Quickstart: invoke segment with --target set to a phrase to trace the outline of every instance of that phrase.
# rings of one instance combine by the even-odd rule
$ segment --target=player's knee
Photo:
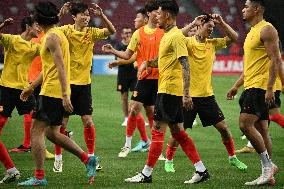
[[[93,122],[92,121],[88,121],[84,124],[86,128],[87,126],[89,128],[93,126]]]
[[[85,127],[91,127],[93,124],[92,117],[89,115],[85,115],[87,116],[82,116],[82,121]]]
[[[137,108],[133,107],[132,107],[129,114],[131,116],[136,116],[139,112]]]
[[[240,122],[240,123],[239,127],[242,132],[246,133],[248,130],[248,125],[243,122]]]
[[[84,126],[89,128],[93,126],[93,122],[92,119],[88,119],[84,121]]]
[[[149,117],[153,117],[154,115],[154,111],[146,111],[146,116]]]

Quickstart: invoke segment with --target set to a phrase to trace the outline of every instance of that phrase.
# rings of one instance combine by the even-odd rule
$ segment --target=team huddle
[[[193,22],[180,29],[176,25],[176,19],[179,12],[179,7],[175,0],[149,0],[142,9],[138,10],[135,19],[135,31],[132,35],[131,28],[122,28],[122,42],[114,48],[111,44],[107,44],[102,47],[103,52],[114,54],[118,59],[108,64],[110,68],[118,66],[117,90],[121,92],[123,110],[125,119],[122,125],[126,126],[126,134],[125,143],[118,155],[119,158],[125,158],[132,152],[148,152],[146,164],[140,173],[125,179],[125,182],[138,183],[151,183],[153,170],[158,160],[165,160],[164,168],[166,172],[175,172],[173,160],[179,144],[195,168],[194,175],[183,183],[190,184],[205,182],[210,179],[210,174],[203,162],[193,141],[185,130],[194,126],[195,119],[198,113],[203,127],[214,126],[220,134],[227,153],[229,164],[241,171],[246,171],[248,167],[236,155],[233,137],[223,114],[215,98],[211,82],[213,65],[216,52],[227,47],[238,40],[238,33],[217,14],[207,14],[196,17]],[[0,43],[4,48],[5,60],[0,82],[0,134],[15,107],[20,115],[24,115],[24,141],[22,145],[10,151],[24,151],[31,150],[35,166],[34,177],[18,183],[18,186],[42,186],[47,185],[44,168],[44,160],[46,156],[45,137],[55,144],[55,158],[53,172],[63,172],[62,148],[77,156],[86,167],[88,183],[92,184],[98,170],[102,169],[95,154],[96,131],[92,118],[91,69],[94,45],[97,41],[106,39],[116,32],[114,25],[110,22],[98,5],[94,4],[90,7],[83,3],[65,3],[60,10],[52,2],[38,2],[34,11],[22,21],[21,27],[23,33],[19,35],[2,34],[2,29],[13,23],[13,18],[6,19],[0,26]],[[284,71],[281,60],[278,33],[272,24],[264,20],[265,4],[263,0],[246,0],[242,18],[252,26],[244,42],[244,72],[228,92],[227,99],[232,101],[240,86],[245,85],[239,103],[241,108],[239,122],[241,130],[260,157],[262,174],[254,180],[244,185],[275,185],[274,175],[278,172],[278,166],[272,162],[272,145],[268,130],[268,120],[273,121],[284,127],[284,116],[280,114],[280,93],[284,91]],[[69,115],[79,115],[82,121],[87,152],[83,151],[70,137],[67,128]],[[0,181],[0,185],[19,180],[20,172],[15,166],[5,146],[0,139],[0,160],[6,169],[6,176]],[[88,27],[91,14],[100,17],[106,28]],[[75,24],[59,26],[60,18],[70,12]],[[221,27],[225,34],[224,38],[209,38],[216,26]],[[132,137],[137,126],[141,139],[135,147],[131,149]],[[171,135],[168,140],[165,159],[162,154],[167,126],[170,128]],[[141,112],[144,107],[152,135],[150,140],[147,134],[146,123]],[[127,101],[129,89],[133,91],[130,102]]]

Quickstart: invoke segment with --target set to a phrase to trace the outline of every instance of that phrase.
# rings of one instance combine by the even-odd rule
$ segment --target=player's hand
[[[227,100],[233,100],[238,91],[239,90],[235,87],[231,88],[227,93]]]
[[[111,44],[107,44],[102,46],[102,51],[106,53],[113,53],[114,51],[114,49]]]
[[[92,2],[92,6],[94,7],[90,8],[90,10],[94,15],[98,16],[102,16],[103,15],[103,11],[97,4],[93,3]]]
[[[28,99],[32,94],[34,90],[31,86],[32,85],[29,86],[22,91],[20,95],[20,99],[25,102],[25,101],[29,100]]]
[[[217,25],[224,23],[224,21],[222,17],[220,16],[222,15],[217,14],[213,14],[212,17],[214,20],[213,20],[215,24],[219,24]]]
[[[194,19],[193,24],[197,26],[201,25],[203,20],[206,16],[207,15],[201,15],[199,16],[198,16]]]
[[[63,95],[62,103],[64,108],[67,112],[72,113],[73,111],[73,107],[71,103],[70,97],[66,95],[64,97]]]
[[[191,96],[187,95],[184,95],[183,98],[183,107],[187,110],[193,109],[193,102]]]
[[[265,100],[266,104],[270,106],[273,102],[274,104],[275,98],[275,97],[274,93],[272,89],[267,89],[265,95]]]
[[[145,69],[147,73],[147,63],[145,60],[140,66],[138,70],[138,76],[140,76]]]
[[[58,15],[61,19],[62,16],[67,14],[71,8],[71,3],[70,2],[66,2],[61,8],[59,14]]]
[[[134,68],[137,70],[138,69],[138,65],[136,60],[133,64]]]
[[[14,21],[13,18],[9,18],[5,20],[4,19],[3,26],[7,26],[13,24]]]
[[[108,65],[108,66],[111,70],[113,67],[117,67],[119,65],[119,61],[117,59],[116,61],[110,62]]]

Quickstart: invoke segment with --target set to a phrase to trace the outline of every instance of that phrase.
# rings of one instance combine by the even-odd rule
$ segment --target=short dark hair
[[[142,9],[138,9],[136,12],[136,14],[142,14],[143,16],[148,18],[147,12],[145,8],[140,8]]]
[[[171,13],[173,16],[177,16],[179,12],[179,7],[176,1],[177,0],[159,0],[158,2],[159,8],[160,6],[163,11],[167,11]]]
[[[21,31],[24,32],[26,31],[26,26],[29,25],[27,26],[32,26],[33,24],[34,22],[35,24],[35,19],[33,17],[29,16],[25,17],[24,17],[21,22]]]
[[[88,11],[88,5],[84,3],[80,2],[76,2],[78,3],[73,3],[72,2],[70,11],[71,15],[75,16],[80,13],[84,13],[87,9]]]
[[[145,5],[145,8],[146,12],[151,12],[155,10],[158,10],[159,6],[158,5],[157,0],[148,0]]]
[[[262,7],[266,7],[266,5],[265,0],[250,0],[251,2],[256,3],[262,6]]]
[[[36,5],[35,10],[35,15],[34,13],[35,20],[39,25],[48,26],[56,24],[59,22],[59,16],[58,18],[59,10],[56,5],[51,2],[47,1],[48,2],[40,2]]]
[[[128,29],[133,29],[131,27],[127,26],[123,26],[122,25],[121,30]]]
[[[203,25],[204,23],[208,23],[209,21],[214,20],[214,19],[211,14],[205,14],[205,16],[202,20]]]

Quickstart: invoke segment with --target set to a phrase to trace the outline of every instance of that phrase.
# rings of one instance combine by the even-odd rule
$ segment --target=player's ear
[[[27,23],[26,26],[26,31],[30,29],[31,28]]]
[[[72,19],[75,20],[76,16],[72,15]]]

